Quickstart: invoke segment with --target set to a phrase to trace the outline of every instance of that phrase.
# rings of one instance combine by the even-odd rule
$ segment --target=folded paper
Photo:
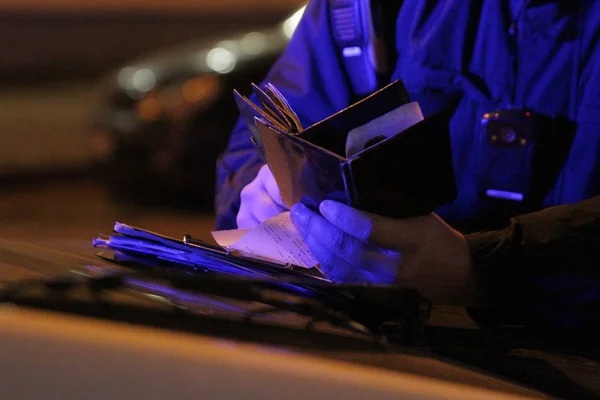
[[[284,212],[263,222],[253,229],[226,230],[212,232],[213,237],[218,244],[229,250],[236,250],[247,256],[277,263],[295,265],[307,268],[314,267],[319,263],[312,255],[291,220],[289,212]]]

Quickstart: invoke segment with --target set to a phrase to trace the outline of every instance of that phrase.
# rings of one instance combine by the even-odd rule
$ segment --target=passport
[[[400,218],[424,215],[454,200],[457,194],[453,165],[449,127],[450,112],[444,110],[424,119],[417,102],[412,102],[402,80],[397,80],[344,109],[308,127],[304,127],[288,101],[272,84],[268,83],[262,88],[252,85],[256,103],[234,89],[234,97],[242,118],[249,127],[252,141],[263,160],[268,164],[280,191],[282,199],[288,207],[300,202],[315,210],[323,199],[335,200],[361,210],[388,217]]]

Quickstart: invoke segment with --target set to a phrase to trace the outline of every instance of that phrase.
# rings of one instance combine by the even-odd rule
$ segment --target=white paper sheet
[[[250,230],[233,230],[212,232],[213,237],[220,246],[230,249],[239,251],[247,255],[252,255],[282,264],[291,264],[308,268],[314,267],[318,264],[317,260],[312,256],[292,222],[289,212],[285,212],[265,221],[255,228]]]
[[[245,235],[251,231],[251,229],[234,229],[230,230],[215,231],[211,232],[213,237],[218,244],[222,247],[227,248],[239,240]]]
[[[365,146],[368,141],[376,137],[383,137],[388,138],[396,135],[424,119],[418,102],[411,102],[395,109],[363,125],[351,130],[348,135],[346,145],[346,157],[350,157],[365,149]]]

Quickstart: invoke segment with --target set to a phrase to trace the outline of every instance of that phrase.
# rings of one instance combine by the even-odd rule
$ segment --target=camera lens
[[[501,128],[500,133],[500,140],[504,143],[508,144],[512,144],[516,139],[517,138],[517,134],[515,130],[511,127],[506,126]]]

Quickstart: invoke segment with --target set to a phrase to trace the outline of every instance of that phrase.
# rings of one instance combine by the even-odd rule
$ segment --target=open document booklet
[[[299,201],[316,211],[320,202],[326,199],[335,200],[359,209],[395,218],[428,214],[437,208],[455,199],[456,194],[449,129],[449,113],[445,110],[425,119],[417,102],[412,102],[403,83],[398,80],[344,109],[310,126],[303,126],[300,118],[282,94],[270,83],[261,88],[253,84],[253,95],[247,97],[234,90],[234,96],[242,118],[248,125],[253,143],[264,161],[268,164],[280,191],[283,202],[290,208]]]
[[[285,97],[270,83],[261,88],[252,84],[254,94],[248,98],[234,90],[234,96],[241,115],[250,128],[252,142],[272,172],[284,202],[289,207],[300,202],[315,210],[324,199],[339,201],[356,208],[386,216],[399,218],[426,214],[455,198],[456,190],[453,172],[447,114],[442,112],[424,119],[418,104],[411,101],[402,81],[395,81],[364,99],[311,126],[305,127]],[[212,232],[218,246],[201,242],[168,238],[140,229],[117,223],[114,229],[116,235],[95,239],[94,246],[111,249],[119,260],[163,264],[174,264],[225,272],[259,274],[289,273],[323,279],[316,262],[291,221],[288,211],[264,222],[254,229]]]

